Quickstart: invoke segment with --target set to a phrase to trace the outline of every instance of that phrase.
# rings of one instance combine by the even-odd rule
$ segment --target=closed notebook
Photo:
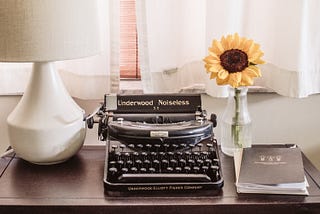
[[[301,152],[299,148],[281,148],[259,147],[254,147],[252,148],[244,148],[239,154],[235,155],[235,160],[237,180],[236,185],[239,193],[257,193],[280,194],[298,194],[307,195],[307,184],[304,172],[302,157]]]

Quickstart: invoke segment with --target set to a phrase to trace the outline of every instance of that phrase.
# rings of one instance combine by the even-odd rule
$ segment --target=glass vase
[[[241,87],[235,88],[229,87],[229,94],[227,106],[223,114],[221,122],[221,140],[220,138],[221,148],[223,153],[229,156],[234,156],[235,151],[240,148],[251,147],[252,141],[252,129],[251,120],[247,106],[247,95],[248,87]]]

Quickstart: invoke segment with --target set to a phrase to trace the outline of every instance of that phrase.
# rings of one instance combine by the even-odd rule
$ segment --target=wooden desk
[[[82,149],[79,154],[68,161],[59,165],[47,166],[39,166],[30,164],[18,158],[12,157],[0,158],[0,213],[78,213],[135,213],[162,213],[181,213],[185,214],[192,213],[247,213],[320,213],[320,172],[312,165],[308,159],[304,157],[304,163],[307,177],[310,184],[309,192],[309,196],[260,195],[248,194],[237,195],[234,184],[234,174],[233,159],[222,155],[221,158],[225,183],[223,190],[220,195],[214,196],[200,196],[192,194],[184,195],[179,197],[175,196],[161,197],[154,196],[142,197],[112,197],[104,195],[104,189],[102,180],[105,155],[105,151],[103,146],[87,146]]]

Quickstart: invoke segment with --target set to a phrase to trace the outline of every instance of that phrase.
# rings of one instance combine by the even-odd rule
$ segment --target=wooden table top
[[[103,177],[105,154],[105,146],[84,146],[76,156],[61,164],[46,166],[34,165],[13,156],[8,156],[0,159],[0,213],[90,213],[126,213],[130,212],[135,214],[140,213],[210,213],[269,213],[273,212],[294,213],[300,212],[315,213],[320,213],[320,173],[303,154],[305,171],[309,184],[309,196],[249,194],[236,194],[233,158],[220,154],[224,179],[224,188],[218,195],[207,195],[191,193],[180,195],[166,195],[165,197],[156,195],[143,196],[139,195],[123,196],[109,196],[104,193]]]

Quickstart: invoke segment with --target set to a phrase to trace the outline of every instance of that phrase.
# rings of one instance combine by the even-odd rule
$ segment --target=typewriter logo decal
[[[150,137],[158,137],[156,138],[161,137],[169,137],[169,132],[167,131],[150,131]]]

